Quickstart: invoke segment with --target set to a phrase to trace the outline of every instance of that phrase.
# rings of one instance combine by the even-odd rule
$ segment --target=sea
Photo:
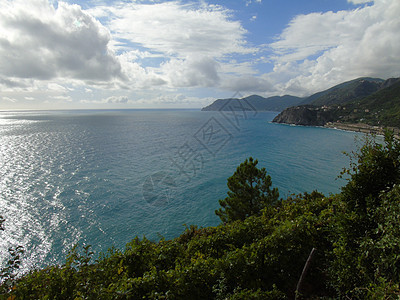
[[[82,246],[91,245],[96,257],[113,246],[122,250],[135,236],[155,241],[177,237],[190,225],[202,227],[219,225],[220,221],[214,212],[219,206],[218,200],[227,197],[227,179],[247,157],[258,159],[258,167],[265,167],[272,180],[273,187],[278,187],[281,197],[317,190],[327,195],[338,193],[346,181],[338,178],[343,167],[349,166],[349,159],[343,152],[354,152],[362,139],[362,134],[325,128],[293,126],[270,123],[278,112],[236,111],[203,112],[197,109],[179,110],[84,110],[62,111],[0,111],[0,214],[5,220],[4,231],[0,231],[0,266],[5,266],[8,257],[8,249],[20,245],[25,249],[22,259],[22,272],[55,264],[63,264],[69,250],[76,244]]]

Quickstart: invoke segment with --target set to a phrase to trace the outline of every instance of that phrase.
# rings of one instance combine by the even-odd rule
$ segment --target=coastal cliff
[[[286,109],[273,119],[273,122],[278,123],[292,124],[296,125],[313,126],[324,126],[325,124],[334,120],[334,116],[331,111],[326,110],[322,108],[303,105],[305,106],[301,106],[291,107]]]

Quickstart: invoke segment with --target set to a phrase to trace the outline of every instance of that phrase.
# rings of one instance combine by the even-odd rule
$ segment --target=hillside
[[[310,104],[316,106],[342,104],[348,103],[348,102],[366,97],[377,91],[381,88],[385,81],[383,79],[364,77],[345,82],[337,85],[324,91],[316,93],[306,98],[301,104]]]
[[[218,111],[241,110],[245,109],[261,111],[277,111],[281,112],[287,108],[300,105],[326,106],[335,105],[342,105],[353,101],[362,99],[376,92],[385,87],[389,86],[392,82],[377,78],[363,77],[342,83],[323,91],[314,94],[308,97],[304,98],[289,95],[281,96],[274,96],[267,98],[257,95],[253,95],[239,99],[235,98],[221,99],[217,99],[211,104],[203,108],[202,111]],[[238,105],[231,100],[238,101],[243,101],[244,105]],[[234,105],[229,104],[234,103]]]
[[[400,128],[400,78],[396,79],[389,79],[387,83],[391,83],[389,86],[359,101],[354,101],[351,103],[352,113],[344,116],[348,122],[363,122],[372,125],[388,126]]]
[[[288,108],[275,117],[273,122],[291,124],[311,126],[323,126],[330,122],[337,123],[363,123],[371,126],[394,127],[400,127],[400,79],[392,78],[382,82],[378,81],[370,81],[359,79],[339,88],[336,87],[321,95],[312,98],[311,104]]]
[[[303,98],[288,95],[282,96],[275,96],[267,98],[262,97],[257,95],[253,95],[240,99],[233,98],[223,99],[217,99],[211,104],[203,108],[202,107],[202,111],[220,111],[241,110],[244,108],[239,105],[230,105],[232,102],[232,100],[239,101],[247,102],[246,105],[242,105],[245,107],[253,107],[254,110],[261,111],[281,111],[288,107],[297,105],[302,102]]]

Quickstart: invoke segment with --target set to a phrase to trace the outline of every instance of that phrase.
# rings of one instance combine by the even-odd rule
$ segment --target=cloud
[[[119,54],[118,58],[121,64],[123,73],[129,78],[129,88],[147,88],[164,86],[168,88],[211,87],[217,87],[220,81],[220,60],[235,54],[241,55],[256,52],[255,48],[247,47],[245,40],[246,31],[239,21],[231,20],[231,11],[217,5],[206,4],[206,2],[185,4],[177,1],[169,1],[170,2],[148,4],[132,3],[120,3],[112,7],[108,6],[98,6],[87,11],[94,16],[105,19],[104,23],[109,29],[113,37],[112,44],[115,50]]]
[[[373,76],[385,78],[395,76],[400,76],[400,58],[398,54],[400,49],[400,17],[400,0],[375,0],[373,5],[349,11],[318,13],[296,16],[275,42],[270,45],[275,54],[273,58],[275,65],[274,72],[268,76],[279,84],[283,79],[287,79],[287,83],[280,83],[280,89],[282,90],[306,94],[332,85],[347,80],[362,76]]]
[[[232,12],[218,5],[208,4],[204,2],[184,4],[178,1],[169,1],[162,3],[143,4],[136,2],[119,2],[112,6],[107,5],[90,8],[87,12],[100,19],[110,31],[112,35],[111,45],[117,55],[123,73],[127,79],[125,87],[132,90],[153,88],[212,87],[218,86],[221,74],[220,63],[231,55],[255,53],[257,49],[248,47],[245,40],[246,30],[242,27],[240,22],[231,19]]]
[[[15,80],[4,78],[1,77],[1,74],[0,76],[0,85],[1,85],[6,88],[22,88],[27,87],[27,85],[19,80]]]
[[[159,107],[202,107],[208,104],[216,99],[208,97],[206,98],[192,97],[179,93],[173,93],[163,92],[157,95],[152,93],[144,92],[144,94],[140,96],[136,95],[136,98],[123,95],[116,95],[105,98],[99,99],[88,99],[80,100],[81,105],[99,105],[111,107],[129,107],[133,108],[138,107],[146,107],[150,108]]]
[[[170,1],[162,3],[143,4],[137,3],[120,3],[113,7],[107,6],[101,6],[88,10],[94,16],[105,19],[104,24],[109,28],[113,38],[112,45],[117,53],[124,73],[129,78],[130,88],[147,88],[164,86],[168,88],[211,87],[217,87],[223,74],[220,67],[221,61],[232,55],[245,55],[251,53],[255,53],[257,49],[248,47],[245,40],[246,30],[242,27],[240,22],[231,19],[232,12],[218,5],[214,5],[203,2],[186,4],[176,1]]]
[[[72,101],[72,98],[70,96],[64,95],[59,95],[57,96],[53,96],[52,98],[59,101],[68,102]]]
[[[348,0],[349,3],[358,4],[369,3],[375,1],[373,0]]]
[[[193,87],[197,86],[208,87],[214,87],[218,85],[220,79],[217,71],[218,67],[218,63],[213,59],[209,57],[189,57],[186,59],[173,59],[162,65],[161,70],[168,80],[171,86],[176,87]]]
[[[202,98],[178,96],[174,98],[170,93],[184,93],[208,95],[225,91],[240,91],[252,93],[306,95],[346,80],[361,76],[388,77],[400,76],[400,58],[398,54],[400,47],[400,0],[347,0],[355,5],[353,10],[297,15],[270,45],[249,45],[246,41],[248,33],[239,20],[236,12],[219,5],[210,4],[205,1],[91,1],[84,5],[85,9],[77,5],[47,0],[0,0],[0,96],[16,100],[18,104],[28,101],[28,97],[37,99],[28,102],[53,101],[68,102],[72,99],[87,99],[80,102],[86,105],[95,104],[114,106],[123,105],[133,106],[147,102],[152,105],[175,105],[202,102]],[[251,0],[241,4],[261,5],[261,0]],[[253,13],[251,29],[259,21]],[[168,97],[156,96],[167,93]]]
[[[250,0],[246,0],[246,6],[248,6],[254,2],[261,4],[262,2],[262,0],[254,0],[256,1]]]
[[[157,97],[142,98],[133,102],[137,104],[147,104],[153,106],[160,106],[168,107],[172,106],[179,107],[184,107],[186,106],[193,107],[194,104],[197,107],[203,107],[207,105],[215,100],[215,98],[208,97],[204,98],[194,97],[190,97],[179,93],[173,95],[169,94],[165,94],[156,96]]]
[[[230,20],[231,12],[217,5],[207,4],[203,2],[199,4],[183,4],[177,1],[169,2],[148,4],[126,3],[121,3],[114,7],[102,6],[89,10],[91,14],[98,17],[107,16],[106,24],[113,34],[114,39],[120,42],[116,48],[133,43],[147,49],[151,52],[157,52],[167,56],[172,56],[183,58],[189,55],[196,55],[217,57],[230,53],[249,53],[255,50],[247,47],[244,38],[246,31],[241,25],[239,21]]]
[[[127,96],[123,95],[116,95],[101,99],[86,99],[80,100],[81,103],[86,104],[103,104],[101,105],[108,104],[123,104],[132,103],[132,102]]]
[[[124,73],[127,79],[126,82],[126,89],[146,89],[164,85],[168,82],[159,74],[159,67],[148,67],[142,66],[138,60],[138,57],[143,54],[143,52],[132,50],[134,51],[126,51],[119,55],[118,59],[121,65],[122,72]],[[148,57],[147,55],[144,56]]]
[[[104,101],[107,103],[115,103],[113,104],[117,103],[119,104],[120,103],[128,103],[128,97],[126,96],[112,96],[108,98]]]
[[[2,97],[3,100],[14,103],[18,101],[17,99],[6,97]]]
[[[276,91],[273,85],[269,79],[261,77],[250,76],[248,75],[243,76],[233,77],[233,76],[225,78],[222,84],[221,83],[221,88],[237,92],[258,92],[262,93]]]
[[[255,73],[252,64],[231,62],[230,57],[254,54],[259,50],[247,45],[246,38],[247,32],[238,20],[232,18],[234,12],[219,5],[209,4],[203,1],[187,3],[179,1],[154,2],[147,4],[137,1],[114,2],[110,4],[97,5],[85,10],[78,5],[46,0],[0,0],[0,85],[4,91],[20,93],[24,97],[28,92],[41,93],[51,93],[50,99],[63,100],[55,97],[76,97],[78,93],[71,94],[70,86],[82,91],[80,97],[85,98],[84,91],[92,90],[94,95],[102,95],[96,103],[131,103],[125,98],[111,97],[107,98],[103,95],[117,90],[134,91],[149,90],[157,92],[191,88],[220,87],[231,82],[236,85],[236,81],[230,79],[242,72],[246,75]],[[91,100],[84,100],[80,103],[94,102]]]
[[[27,78],[41,80],[47,80],[57,78],[69,78],[83,80],[105,81],[122,76],[120,64],[108,47],[109,42],[111,37],[107,29],[77,5],[70,5],[61,1],[55,9],[47,0],[33,0],[29,1],[15,0],[0,0],[1,9],[0,14],[0,75],[10,78]]]

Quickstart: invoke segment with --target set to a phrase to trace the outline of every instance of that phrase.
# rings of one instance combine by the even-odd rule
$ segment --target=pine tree
[[[218,202],[222,207],[215,211],[216,215],[224,222],[231,222],[237,220],[243,220],[248,217],[254,215],[260,215],[263,208],[278,201],[279,195],[278,189],[276,188],[271,189],[272,182],[270,177],[264,168],[258,169],[257,166],[258,162],[251,157],[238,166],[235,172],[228,180],[227,185],[230,191],[228,191],[228,197]]]

